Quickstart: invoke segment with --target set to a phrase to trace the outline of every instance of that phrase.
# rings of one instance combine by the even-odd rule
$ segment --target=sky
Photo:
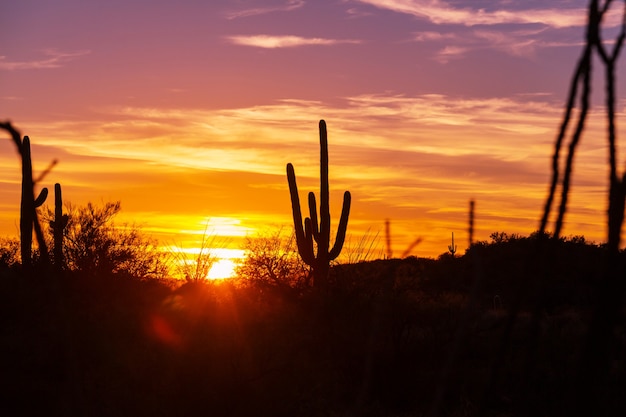
[[[163,244],[193,249],[208,229],[228,249],[239,249],[245,236],[293,226],[285,165],[294,164],[301,197],[319,189],[319,119],[328,125],[332,222],[336,228],[345,189],[353,194],[344,259],[357,260],[359,248],[373,246],[382,256],[386,219],[390,222],[393,256],[400,256],[418,237],[421,241],[410,254],[435,258],[448,250],[453,232],[459,254],[468,247],[468,201],[476,200],[474,240],[488,240],[492,232],[528,234],[537,230],[547,192],[553,148],[573,70],[582,48],[587,0],[253,0],[171,1],[7,0],[0,5],[0,120],[9,120],[31,139],[35,176],[55,158],[59,162],[37,187],[62,183],[64,199],[76,205],[121,200],[120,221],[134,223]],[[606,239],[607,146],[603,122],[601,69],[598,65],[594,82],[594,109],[577,156],[570,204],[563,235],[582,235],[599,243]],[[19,160],[9,137],[0,141],[0,235],[17,235],[20,194]],[[618,134],[624,136],[625,82],[618,69]],[[604,26],[606,39],[610,39],[619,23],[620,11],[615,7]]]

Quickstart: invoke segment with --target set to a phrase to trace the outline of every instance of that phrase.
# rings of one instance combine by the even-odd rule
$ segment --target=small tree
[[[157,244],[143,235],[137,227],[128,225],[116,226],[112,220],[119,212],[121,208],[120,202],[109,202],[100,207],[89,203],[85,206],[78,207],[67,204],[67,224],[64,230],[64,240],[63,253],[67,269],[84,272],[90,275],[104,275],[116,273],[124,273],[137,278],[152,278],[165,276],[168,270],[165,254],[158,250]],[[54,210],[48,209],[46,213],[46,224],[50,224],[55,215]],[[49,228],[49,239],[53,238],[53,229]]]
[[[310,286],[311,274],[309,267],[304,263],[298,254],[295,235],[285,236],[282,228],[274,232],[268,233],[253,237],[247,237],[244,244],[246,255],[244,259],[238,266],[236,271],[239,276],[250,284],[271,287],[302,289]]]

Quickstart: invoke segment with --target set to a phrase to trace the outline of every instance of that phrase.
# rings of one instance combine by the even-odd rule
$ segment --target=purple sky
[[[19,1],[0,4],[0,115],[32,137],[35,169],[42,170],[53,157],[61,161],[41,186],[64,185],[64,197],[76,204],[121,199],[125,221],[136,221],[165,242],[187,241],[201,233],[208,218],[218,234],[231,235],[233,244],[244,234],[291,223],[285,164],[294,162],[301,192],[317,191],[318,159],[317,122],[325,118],[329,128],[332,218],[337,219],[343,190],[352,190],[354,202],[348,231],[354,241],[383,232],[385,219],[391,219],[395,255],[399,255],[418,235],[424,238],[414,254],[433,257],[446,251],[452,231],[463,250],[467,245],[467,209],[470,198],[476,199],[476,239],[485,240],[495,231],[528,234],[537,228],[547,187],[550,155],[574,65],[582,47],[587,1],[450,1],[388,0],[244,1]],[[571,208],[564,234],[583,234],[597,242],[604,239],[606,141],[602,133],[602,109],[597,105],[578,157]],[[0,143],[0,233],[16,234],[19,180],[15,153],[9,140]],[[621,19],[617,7],[605,24],[607,40]],[[594,100],[601,101],[602,79],[596,78]],[[620,134],[626,101],[622,98],[618,104]],[[619,77],[619,97],[624,97],[624,79]]]

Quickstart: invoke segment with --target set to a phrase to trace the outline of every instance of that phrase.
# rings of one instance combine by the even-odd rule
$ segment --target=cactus
[[[29,267],[32,261],[32,240],[33,228],[36,234],[42,261],[46,262],[48,258],[47,246],[37,218],[36,209],[44,203],[48,194],[47,188],[42,189],[37,198],[34,198],[34,183],[32,175],[32,167],[30,143],[30,138],[26,135],[21,143],[20,151],[22,160],[22,185],[21,208],[20,222],[21,250],[22,266]]]
[[[385,228],[386,248],[386,255],[387,259],[391,259],[393,254],[391,243],[390,226],[390,220],[386,218],[385,224]]]
[[[308,199],[310,216],[305,219],[303,224],[299,198],[294,168],[291,163],[287,163],[287,175],[289,186],[296,239],[299,254],[304,262],[312,268],[315,286],[319,288],[326,286],[331,262],[340,254],[345,239],[351,202],[351,195],[348,190],[344,194],[342,211],[334,245],[330,251],[330,222],[328,168],[328,149],[326,125],[324,120],[319,121],[320,144],[320,218],[318,222],[315,193],[309,192]],[[317,254],[314,249],[314,240],[317,245]]]
[[[50,221],[50,226],[53,232],[54,248],[54,264],[58,271],[62,270],[64,265],[63,246],[63,242],[64,230],[67,225],[69,218],[67,214],[63,214],[62,203],[62,192],[60,183],[55,183],[55,219]]]
[[[467,247],[471,247],[473,243],[474,227],[474,215],[475,203],[473,199],[471,199],[469,205],[469,228],[468,226],[469,246]]]
[[[33,180],[30,141],[28,135],[22,139],[20,132],[12,126],[11,122],[1,122],[0,128],[8,132],[16,146],[22,162],[22,190],[20,210],[20,248],[22,265],[29,274],[32,264],[32,237],[34,229],[37,238],[41,259],[43,263],[48,263],[48,255],[47,246],[38,219],[36,209],[44,203],[48,194],[47,188],[43,188],[35,199],[34,195],[34,188],[36,181]]]
[[[457,250],[457,247],[454,242],[454,232],[452,232],[452,240],[451,245],[448,245],[448,249],[452,256],[453,257],[454,257]]]

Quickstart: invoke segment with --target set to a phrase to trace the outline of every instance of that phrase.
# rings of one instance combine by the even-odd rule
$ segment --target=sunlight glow
[[[235,260],[228,258],[222,258],[215,262],[212,266],[206,278],[211,280],[231,278],[235,276],[235,270],[236,264]]]

